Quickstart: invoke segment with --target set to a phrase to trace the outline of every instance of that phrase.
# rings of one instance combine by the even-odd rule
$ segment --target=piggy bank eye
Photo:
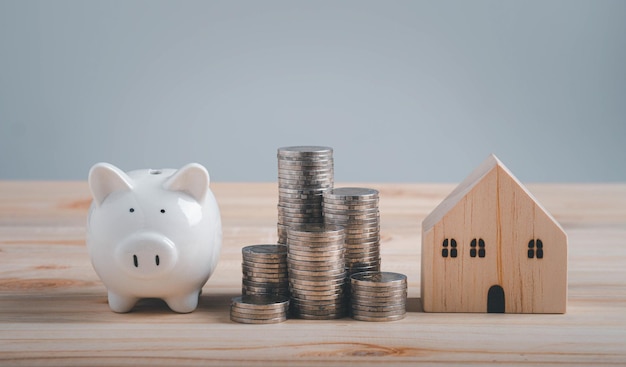
[[[161,213],[165,213],[166,212],[165,209],[161,209],[160,211]]]
[[[136,210],[134,208],[130,208],[129,211],[131,213],[132,213]]]

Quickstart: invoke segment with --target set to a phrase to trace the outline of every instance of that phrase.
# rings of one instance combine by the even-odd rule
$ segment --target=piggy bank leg
[[[188,313],[194,311],[197,307],[199,295],[200,291],[195,291],[190,294],[185,295],[166,298],[164,300],[173,311],[180,313]]]
[[[130,311],[138,301],[138,298],[135,297],[123,296],[110,291],[108,293],[108,302],[110,307],[112,311],[119,313],[125,313]]]

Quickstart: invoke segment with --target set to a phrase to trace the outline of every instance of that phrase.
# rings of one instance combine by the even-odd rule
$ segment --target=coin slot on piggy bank
[[[220,211],[215,198],[209,187],[209,174],[203,166],[193,163],[178,169],[148,169],[132,171],[127,173],[108,163],[98,163],[91,168],[89,175],[89,186],[94,199],[90,209],[87,227],[87,246],[94,269],[108,290],[109,307],[116,312],[129,312],[140,298],[159,298],[164,300],[173,311],[187,313],[196,309],[200,292],[217,265],[221,248],[222,234]]]

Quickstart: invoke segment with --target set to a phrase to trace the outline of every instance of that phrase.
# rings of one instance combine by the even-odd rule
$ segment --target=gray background
[[[91,164],[106,160],[125,170],[140,168],[177,167],[194,160],[207,166],[214,181],[275,181],[277,147],[310,144],[334,147],[336,181],[404,182],[419,181],[460,181],[492,151],[523,181],[626,181],[626,1],[76,1],[0,1],[0,179],[85,179]]]

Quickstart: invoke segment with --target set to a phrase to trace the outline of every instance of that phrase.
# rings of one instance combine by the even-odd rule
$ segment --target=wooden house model
[[[424,312],[495,312],[518,313],[565,313],[567,298],[567,236],[562,228],[531,194],[495,156],[491,155],[458,186],[422,223],[421,280],[421,296]]]

